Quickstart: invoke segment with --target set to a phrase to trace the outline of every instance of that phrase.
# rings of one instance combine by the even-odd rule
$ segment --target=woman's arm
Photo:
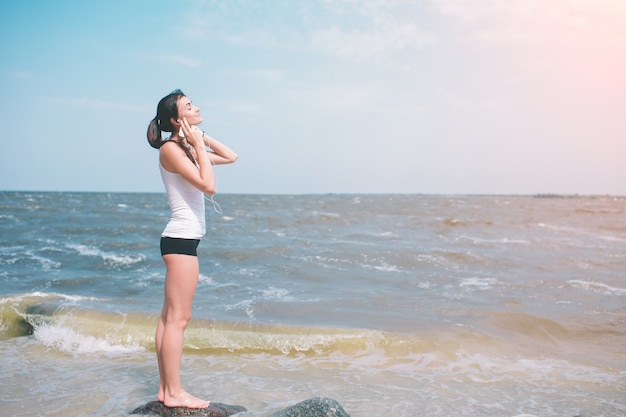
[[[181,175],[185,180],[204,193],[212,195],[216,193],[216,183],[211,161],[206,151],[202,136],[202,132],[189,126],[186,119],[182,119],[181,125],[187,141],[194,149],[198,166],[195,165],[187,156],[178,144],[169,142],[164,144],[161,148],[160,153],[160,159],[161,163],[166,170]]]
[[[209,136],[203,132],[203,137],[204,143],[211,151],[208,152],[209,157],[211,162],[215,165],[227,164],[234,163],[238,159],[238,155],[231,149],[217,140]]]

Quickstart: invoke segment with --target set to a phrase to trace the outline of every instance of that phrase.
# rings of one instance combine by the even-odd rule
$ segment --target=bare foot
[[[170,396],[164,395],[163,402],[166,407],[180,407],[197,409],[206,408],[210,405],[210,401],[201,400],[186,392],[182,391],[181,393],[175,396]]]
[[[164,391],[163,388],[160,388],[157,396],[157,400],[160,402],[163,402],[165,397]]]

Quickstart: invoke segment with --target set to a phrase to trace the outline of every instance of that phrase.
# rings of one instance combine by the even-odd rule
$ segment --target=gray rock
[[[226,417],[241,412],[247,411],[244,407],[238,406],[227,405],[219,403],[211,403],[209,407],[205,409],[192,409],[180,407],[166,407],[162,402],[156,401],[151,401],[144,405],[133,410],[131,414],[136,415],[155,415],[161,417],[184,417],[191,416],[214,417]],[[272,414],[266,417],[350,417],[336,400],[325,398],[316,397],[301,402]]]
[[[181,407],[166,407],[161,401],[151,401],[144,405],[133,410],[131,414],[136,415],[154,415],[162,417],[176,417],[191,416],[214,417],[226,417],[240,412],[247,411],[244,407],[238,406],[227,405],[219,403],[211,403],[209,407],[204,409],[193,409]]]
[[[309,399],[272,414],[267,417],[350,417],[336,400],[328,398],[324,398],[314,397],[316,398]]]

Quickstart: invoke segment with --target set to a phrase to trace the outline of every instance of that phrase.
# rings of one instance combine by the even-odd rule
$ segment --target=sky
[[[240,157],[236,164],[216,167],[218,193],[271,194],[369,193],[454,194],[537,194],[626,195],[626,0],[122,0],[96,1],[68,0],[20,0],[0,4],[0,88],[5,97],[0,102],[0,122],[3,127],[0,155],[0,190],[39,191],[164,192],[158,169],[158,152],[147,145],[146,130],[160,99],[178,87],[201,109],[204,120],[201,128],[236,151]]]

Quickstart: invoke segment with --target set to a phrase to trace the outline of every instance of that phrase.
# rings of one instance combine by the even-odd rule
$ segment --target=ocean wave
[[[485,312],[498,327],[507,329],[505,333],[491,332],[452,323],[425,328],[418,334],[394,333],[368,329],[352,329],[192,319],[185,335],[185,354],[197,357],[214,356],[235,356],[250,357],[261,355],[264,361],[274,362],[279,366],[295,366],[308,369],[326,368],[351,369],[366,372],[391,372],[410,378],[418,378],[425,374],[436,375],[461,383],[515,383],[519,380],[560,383],[590,383],[605,386],[622,386],[626,373],[618,364],[618,357],[607,351],[615,359],[602,363],[589,363],[584,354],[569,355],[576,344],[584,344],[582,351],[591,348],[587,331],[579,337],[572,331],[559,324],[534,316]],[[114,357],[121,355],[143,354],[154,350],[154,332],[159,316],[142,313],[119,313],[85,309],[72,304],[72,298],[61,294],[30,293],[0,299],[1,323],[13,320],[22,324],[23,333],[12,336],[28,336],[41,345],[67,355]],[[555,340],[564,342],[553,349],[543,349]],[[1,340],[8,337],[7,330],[3,327]]]
[[[51,314],[62,305],[70,306],[84,300],[92,301],[97,299],[93,297],[87,297],[55,293],[34,292],[0,297],[0,340],[16,337],[29,335],[33,334],[34,326],[28,319],[28,315],[38,311],[44,314]]]
[[[570,280],[566,282],[574,287],[579,288],[597,293],[608,295],[626,295],[626,288],[615,287],[599,282],[579,280]]]
[[[239,310],[244,312],[249,319],[254,320],[255,318],[254,311],[255,301],[250,299],[244,300],[237,303],[231,305],[227,305],[224,307],[226,311],[233,310]]]
[[[491,288],[495,285],[497,285],[499,281],[495,278],[483,277],[471,277],[460,280],[462,281],[459,284],[460,287],[466,287],[478,289],[482,290],[486,290]]]
[[[104,329],[104,334],[94,333],[95,329],[103,329],[115,322],[108,313],[104,319],[101,313],[82,311],[76,307],[80,301],[86,300],[93,301],[97,298],[53,293],[32,292],[0,298],[0,341],[14,337],[31,336],[47,347],[56,349],[62,352],[76,355],[90,353],[115,354],[143,350],[138,344],[129,339],[123,340],[111,338],[109,333]]]
[[[152,314],[136,313],[119,313],[85,309],[77,303],[82,297],[74,297],[61,294],[30,293],[0,298],[0,320],[2,324],[1,339],[22,336],[33,335],[46,345],[75,353],[92,352],[99,349],[109,353],[120,350],[122,345],[131,350],[140,348],[146,350],[153,348],[153,336],[158,317]],[[193,318],[186,332],[185,345],[188,350],[201,353],[218,352],[244,353],[248,352],[280,354],[331,354],[335,352],[349,353],[365,349],[372,344],[388,353],[406,351],[407,345],[417,350],[422,342],[411,341],[412,336],[390,334],[374,330],[322,328],[306,326],[292,326],[271,324],[228,322]],[[284,290],[269,288],[270,295],[286,296]],[[51,333],[57,333],[61,339],[55,339]]]
[[[33,293],[0,299],[2,330],[2,339],[21,336],[32,336],[46,346],[67,353],[77,355],[91,353],[113,354],[154,349],[154,331],[158,319],[156,315],[137,313],[125,314],[85,309],[62,303],[67,297],[57,294],[37,294]],[[328,354],[334,351],[352,351],[365,348],[368,343],[382,340],[382,333],[368,330],[347,330],[213,321],[209,320],[192,320],[185,333],[185,349],[191,352],[206,354],[212,352],[290,354],[298,353],[313,354]],[[5,325],[11,321],[11,328]]]
[[[102,258],[104,262],[113,267],[125,267],[144,261],[147,257],[144,255],[133,256],[127,255],[121,255],[105,251],[93,246],[78,244],[66,244],[66,248],[74,250],[80,255],[85,256],[93,256]]]
[[[623,379],[626,373],[590,365],[578,364],[562,359],[550,357],[514,357],[503,355],[490,355],[460,350],[456,355],[455,360],[451,361],[445,366],[440,367],[439,373],[445,375],[454,375],[455,379],[468,382],[493,384],[507,381],[511,382],[523,379],[528,383],[546,383],[546,381],[557,384],[567,381],[571,383],[589,383],[602,385],[608,387],[623,383]]]
[[[281,288],[277,288],[273,286],[271,286],[265,290],[261,290],[261,294],[266,298],[271,299],[282,301],[294,301],[294,298],[289,295],[290,291],[286,289]]]
[[[115,343],[110,341],[105,338],[82,334],[75,331],[70,327],[44,324],[36,327],[32,335],[47,347],[57,349],[62,352],[75,355],[92,354],[121,354],[142,351],[145,350],[136,343]]]
[[[17,306],[21,304],[28,305],[57,302],[63,301],[76,302],[86,300],[90,301],[99,300],[99,298],[90,296],[71,295],[51,292],[53,293],[35,291],[29,293],[17,294],[0,297],[0,306],[5,306],[10,305],[14,308],[18,308]]]
[[[28,249],[21,245],[19,246],[4,246],[0,252],[0,265],[11,265],[20,263],[35,264],[39,265],[43,271],[60,268],[61,263],[45,256],[40,255],[31,249]]]

